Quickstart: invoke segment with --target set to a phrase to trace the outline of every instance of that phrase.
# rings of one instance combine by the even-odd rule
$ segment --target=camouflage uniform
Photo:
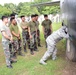
[[[32,37],[30,40],[30,50],[32,51],[37,49],[36,38],[36,22],[32,21],[30,21],[29,24],[30,30]]]
[[[19,55],[21,51],[21,39],[16,39],[18,40],[14,40],[12,44],[13,46],[13,53],[12,51],[13,55],[14,56],[16,55],[14,54],[18,52]]]
[[[10,41],[9,46],[9,50],[12,58],[12,43]],[[8,25],[8,27],[10,27],[11,23],[9,18],[8,22],[9,20]]]
[[[66,26],[62,26],[60,29],[55,32],[54,32],[49,36],[48,37],[46,40],[47,44],[47,50],[44,55],[41,59],[40,62],[41,64],[45,64],[45,61],[49,58],[47,57],[51,57],[49,56],[52,55],[52,59],[55,60],[56,58],[57,51],[56,44],[58,42],[62,39],[65,38],[69,38],[69,35],[67,33],[67,27]]]
[[[26,43],[28,43],[28,48],[30,48],[30,41],[29,36],[28,27],[28,23],[26,22],[21,22],[20,26],[22,27],[23,25],[25,27],[26,26],[28,28],[23,29],[22,30],[22,36],[23,40],[24,52],[26,52]]]
[[[2,43],[3,47],[6,60],[6,62],[7,66],[11,65],[11,58],[9,48],[9,43],[11,42],[2,35]],[[1,25],[0,29],[2,33],[4,31],[10,38],[11,36],[11,34],[9,29],[8,26],[2,24],[2,27]]]
[[[12,56],[12,50],[13,52],[12,48],[12,44],[13,43],[9,42],[9,48],[11,58]]]
[[[19,55],[21,52],[21,39],[19,39],[15,36],[12,34],[13,36],[13,41],[12,45],[13,47],[12,56],[15,57],[16,57],[16,56],[17,51]],[[11,32],[14,31],[17,35],[19,31],[19,29],[17,25],[12,25],[11,23],[10,28]]]
[[[39,25],[39,21],[36,21],[36,25],[37,31],[37,38],[38,46],[41,46],[40,41],[40,34]]]
[[[50,35],[52,31],[51,31],[50,27],[51,28],[50,26],[52,22],[48,19],[46,21],[45,19],[42,23],[43,28],[44,26],[44,35],[45,39]]]
[[[45,19],[42,23],[43,28],[44,26],[44,38],[46,39],[52,32],[50,28],[52,27],[50,26],[52,22],[48,19],[46,21]],[[47,48],[47,43],[46,46]]]

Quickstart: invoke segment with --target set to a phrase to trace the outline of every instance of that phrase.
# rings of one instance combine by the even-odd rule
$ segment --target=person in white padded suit
[[[47,50],[42,58],[41,57],[40,64],[46,65],[48,63],[44,62],[52,55],[52,60],[55,60],[56,58],[57,51],[56,44],[58,42],[62,39],[65,38],[69,38],[69,36],[67,32],[68,30],[66,26],[62,26],[61,28],[54,32],[50,35],[48,36],[46,40],[47,44]]]

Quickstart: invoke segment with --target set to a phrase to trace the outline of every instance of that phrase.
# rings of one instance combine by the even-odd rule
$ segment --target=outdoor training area
[[[0,37],[0,75],[72,75],[72,73],[75,69],[76,70],[74,67],[75,65],[76,64],[71,62],[67,60],[66,61],[65,46],[65,42],[66,44],[65,40],[60,41],[57,45],[58,52],[57,53],[57,60],[54,60],[56,61],[51,60],[51,56],[47,62],[48,64],[47,65],[43,65],[39,64],[39,62],[41,58],[46,50],[45,45],[43,34],[41,31],[41,39],[42,41],[41,42],[43,47],[38,48],[39,52],[35,52],[35,53],[32,57],[29,51],[29,48],[26,54],[25,52],[25,56],[18,56],[18,60],[16,64],[15,62],[13,65],[13,69],[8,69],[5,64],[6,64],[5,61],[4,53],[1,42],[1,34]],[[54,31],[61,27],[61,23],[54,23],[52,24],[53,28]]]
[[[76,0],[21,0],[23,1],[19,0],[4,0],[0,1],[0,75],[76,75]]]

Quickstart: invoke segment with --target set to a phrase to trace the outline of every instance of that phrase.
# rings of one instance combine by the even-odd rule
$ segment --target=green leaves
[[[7,15],[8,16],[12,13],[10,9],[3,6],[0,6],[0,17],[1,19],[2,15]]]
[[[35,7],[31,7],[32,4],[35,4],[45,2],[52,1],[50,0],[34,0],[34,2],[26,2],[22,3],[21,1],[18,5],[16,5],[12,3],[7,3],[9,4],[5,3],[4,6],[0,5],[0,18],[2,15],[6,15],[9,16],[12,12],[13,14],[13,12],[18,14],[19,16],[23,15],[30,16],[32,14],[36,14],[34,13],[39,14],[55,14],[60,12],[60,7],[58,6],[47,6]]]

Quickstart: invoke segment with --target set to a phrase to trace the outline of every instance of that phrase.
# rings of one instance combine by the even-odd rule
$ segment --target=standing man
[[[37,33],[36,32],[36,24],[35,19],[35,15],[31,15],[31,21],[29,23],[29,29],[30,41],[30,50],[32,55],[35,53],[33,52],[34,50],[37,51],[36,38]]]
[[[10,20],[11,22],[10,29],[13,36],[13,48],[14,52],[13,50],[13,56],[16,58],[17,51],[19,53],[17,54],[23,56],[21,49],[21,41],[19,29],[17,25],[17,23],[15,19],[16,18],[11,18]]]
[[[28,24],[25,20],[25,16],[21,16],[22,23],[21,21],[20,25],[22,29],[22,36],[23,40],[24,52],[27,52],[26,47],[26,43],[28,43],[28,47],[30,50],[30,44],[29,35],[28,28]]]
[[[15,18],[15,14],[12,13],[10,16],[10,17],[8,24],[9,28],[11,24],[11,23],[10,19],[13,18]],[[9,47],[11,55],[11,58],[13,54],[12,51],[12,43],[10,41]]]
[[[38,18],[38,14],[35,14],[35,18],[36,22],[35,20],[36,24],[37,34],[37,38],[38,46],[41,47],[40,40],[40,35],[39,24]]]
[[[48,15],[44,15],[45,20],[42,22],[42,24],[44,36],[45,40],[52,32],[52,25],[50,24],[52,24],[51,20],[48,19]],[[47,48],[47,45],[46,46]]]
[[[6,16],[2,16],[2,27],[1,25],[0,29],[2,36],[2,42],[5,56],[6,60],[6,64],[8,68],[12,68],[11,61],[10,53],[9,48],[9,43],[12,42],[13,42],[12,36],[10,31],[7,25],[8,21],[8,17]]]

